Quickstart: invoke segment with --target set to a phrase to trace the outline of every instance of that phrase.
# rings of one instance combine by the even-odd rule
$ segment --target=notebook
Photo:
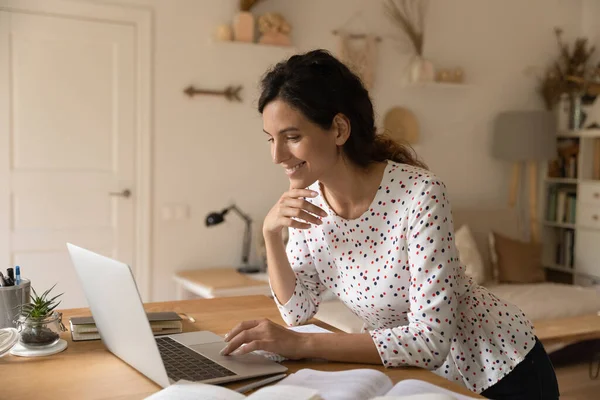
[[[182,319],[177,313],[173,312],[146,312],[151,328],[155,336],[162,335],[181,333],[183,328]],[[71,317],[70,322],[71,334],[73,341],[95,340],[100,339],[100,335],[94,321],[92,316],[83,316],[79,317]]]
[[[277,399],[296,400],[448,400],[470,400],[475,398],[457,393],[422,380],[410,379],[404,380],[394,385],[390,378],[382,372],[372,369],[356,369],[343,371],[329,372],[307,369],[302,369],[277,383],[271,386],[260,388],[250,395],[246,396],[233,390],[218,386],[181,381],[148,397],[147,400],[191,400],[195,399],[214,400],[273,400]]]

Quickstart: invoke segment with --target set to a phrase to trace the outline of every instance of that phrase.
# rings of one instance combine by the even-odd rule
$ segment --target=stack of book
[[[152,331],[155,336],[162,335],[181,333],[183,328],[182,319],[176,312],[149,312],[147,315]],[[95,340],[100,339],[100,335],[94,321],[92,316],[84,316],[80,317],[70,317],[71,336],[73,341]]]
[[[561,223],[575,224],[576,220],[576,187],[560,187],[552,186],[548,191],[547,221]]]

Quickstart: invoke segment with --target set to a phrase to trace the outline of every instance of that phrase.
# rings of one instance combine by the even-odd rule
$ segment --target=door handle
[[[122,190],[124,191],[118,192],[110,192],[109,195],[112,196],[118,196],[126,198],[128,198],[132,195],[131,190],[127,189]]]

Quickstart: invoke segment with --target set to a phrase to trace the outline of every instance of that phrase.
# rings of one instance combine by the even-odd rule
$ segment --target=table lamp
[[[529,176],[529,205],[531,236],[532,241],[538,241],[539,237],[537,222],[537,168],[539,162],[552,160],[557,158],[556,134],[557,133],[556,118],[553,113],[546,111],[510,111],[499,114],[495,121],[492,146],[492,154],[495,158],[513,162],[513,168],[509,196],[509,204],[511,208],[515,206],[521,171],[521,163],[527,163]]]
[[[231,209],[235,212],[244,220],[246,225],[244,235],[242,253],[242,266],[236,269],[239,273],[256,273],[261,272],[261,267],[253,266],[248,265],[252,232],[251,228],[252,220],[248,215],[244,213],[234,204],[219,212],[212,212],[207,215],[205,223],[207,227],[213,226],[221,223],[225,220],[225,216]]]

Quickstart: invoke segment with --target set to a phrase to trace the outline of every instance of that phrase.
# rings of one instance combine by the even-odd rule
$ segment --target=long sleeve
[[[286,304],[281,304],[273,293],[274,298],[282,317],[287,324],[291,326],[303,324],[316,314],[321,298],[321,293],[326,289],[321,282],[315,267],[314,262],[309,250],[305,236],[302,230],[294,229],[290,229],[290,236],[286,248],[289,263],[294,271],[296,276],[296,283],[293,295]]]
[[[414,188],[412,204],[407,210],[406,220],[407,226],[406,235],[410,280],[408,291],[410,306],[407,316],[408,325],[385,329],[377,329],[370,332],[373,339],[378,348],[383,364],[388,367],[409,365],[430,369],[437,369],[443,364],[450,350],[450,345],[456,330],[456,312],[457,300],[454,293],[455,273],[459,267],[458,254],[455,248],[450,205],[446,198],[444,184],[436,180],[425,180],[423,184]]]

